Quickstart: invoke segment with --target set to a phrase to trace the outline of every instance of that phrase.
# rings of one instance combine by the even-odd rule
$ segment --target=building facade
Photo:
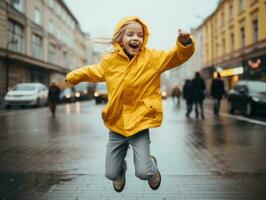
[[[199,28],[193,29],[191,30],[191,34],[192,34],[195,41],[196,45],[195,51],[193,55],[190,59],[180,66],[169,71],[169,76],[167,79],[171,88],[172,88],[177,85],[178,87],[182,88],[184,84],[186,79],[190,79],[194,78],[195,73],[198,72],[202,71],[203,67],[203,62],[202,57],[203,59],[203,55],[202,48],[203,50],[202,43],[202,33],[201,26],[197,27]]]
[[[200,26],[202,27],[203,59],[204,74],[210,79],[218,72],[220,72],[225,82],[228,89],[232,87],[238,79],[247,79],[266,80],[266,28],[265,24],[266,16],[266,0],[220,0],[216,9]]]
[[[66,5],[63,0],[1,0],[0,3],[0,91],[1,99],[8,89],[20,82],[40,82],[48,85],[53,81],[63,84],[65,74],[69,71],[79,66],[85,65],[86,61],[86,53],[85,36],[81,30],[78,22]]]

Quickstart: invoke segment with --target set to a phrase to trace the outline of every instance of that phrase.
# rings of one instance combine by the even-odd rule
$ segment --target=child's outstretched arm
[[[178,36],[176,41],[176,45],[175,47],[168,51],[155,51],[155,56],[159,62],[160,72],[163,72],[170,69],[182,64],[183,63],[189,59],[193,54],[195,49],[194,41],[190,34],[179,30],[178,32]]]
[[[103,58],[99,64],[85,66],[78,69],[74,70],[70,72],[66,75],[66,82],[71,83],[69,84],[75,85],[79,83],[84,81],[91,82],[100,82],[105,81],[104,72],[103,67],[104,69],[105,61]]]

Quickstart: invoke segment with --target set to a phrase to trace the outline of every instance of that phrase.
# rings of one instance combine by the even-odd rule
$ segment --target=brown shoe
[[[125,186],[126,181],[125,177],[125,173],[123,176],[114,181],[113,182],[113,187],[116,192],[122,192]]]
[[[156,190],[160,187],[161,179],[161,175],[159,171],[159,169],[148,181],[148,183],[151,189]],[[157,162],[155,157],[153,156],[151,156],[151,160],[152,158],[157,166]]]

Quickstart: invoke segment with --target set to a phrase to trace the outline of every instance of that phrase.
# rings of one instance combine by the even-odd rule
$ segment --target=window
[[[34,22],[39,25],[41,25],[41,13],[39,9],[37,8],[35,8],[34,15]]]
[[[224,37],[222,40],[222,55],[226,54],[225,53],[226,47],[226,42]]]
[[[252,37],[254,43],[258,41],[258,19],[256,19],[252,21],[252,35],[253,39]]]
[[[53,63],[55,63],[55,58],[56,50],[56,46],[55,45],[50,43],[48,47],[48,62]]]
[[[56,14],[60,16],[61,12],[61,8],[60,5],[56,3],[55,6],[55,10]]]
[[[49,20],[48,28],[48,32],[52,34],[54,33],[54,24],[52,20]]]
[[[32,56],[39,59],[42,59],[42,39],[39,35],[35,34],[32,34],[31,45],[32,43]]]
[[[23,48],[23,30],[22,26],[10,20],[8,22],[8,49],[18,52],[21,52],[22,54]],[[11,42],[12,41],[14,42]]]
[[[234,90],[236,90],[238,92],[247,92],[248,90],[247,86],[246,85],[238,84],[240,85],[236,85],[234,88]]]
[[[223,11],[221,14],[221,19],[220,24],[222,28],[224,28],[225,22],[225,16]]]
[[[245,28],[243,27],[241,28],[240,29],[240,42],[241,48],[245,47]]]
[[[64,10],[62,8],[62,20],[65,20],[66,16],[66,14]]]
[[[245,9],[245,0],[239,0],[239,4],[240,12],[244,11]]]
[[[47,0],[48,6],[51,8],[53,8],[53,1],[55,0]]]
[[[58,15],[61,16],[62,16],[62,9],[60,5],[58,7]]]
[[[251,5],[256,3],[258,0],[250,0],[250,3]]]
[[[213,51],[214,55],[216,55],[217,58],[219,54],[219,44],[217,42],[215,45],[214,53]]]
[[[11,2],[14,8],[21,12],[22,12],[22,0],[12,0]]]
[[[233,52],[234,50],[235,41],[234,37],[234,33],[231,33],[230,36],[230,51]]]
[[[56,33],[56,37],[58,40],[62,40],[60,39],[61,37],[61,30],[58,26]]]
[[[233,4],[232,2],[229,6],[229,19],[232,20],[233,18],[234,13],[233,12]]]

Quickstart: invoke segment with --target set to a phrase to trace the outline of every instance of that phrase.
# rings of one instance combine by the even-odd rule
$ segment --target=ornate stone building
[[[1,0],[0,3],[0,91],[1,99],[9,88],[20,82],[41,82],[48,86],[52,80],[62,84],[65,74],[72,69],[86,64],[86,53],[85,36],[81,30],[78,22],[66,5],[63,0]]]

